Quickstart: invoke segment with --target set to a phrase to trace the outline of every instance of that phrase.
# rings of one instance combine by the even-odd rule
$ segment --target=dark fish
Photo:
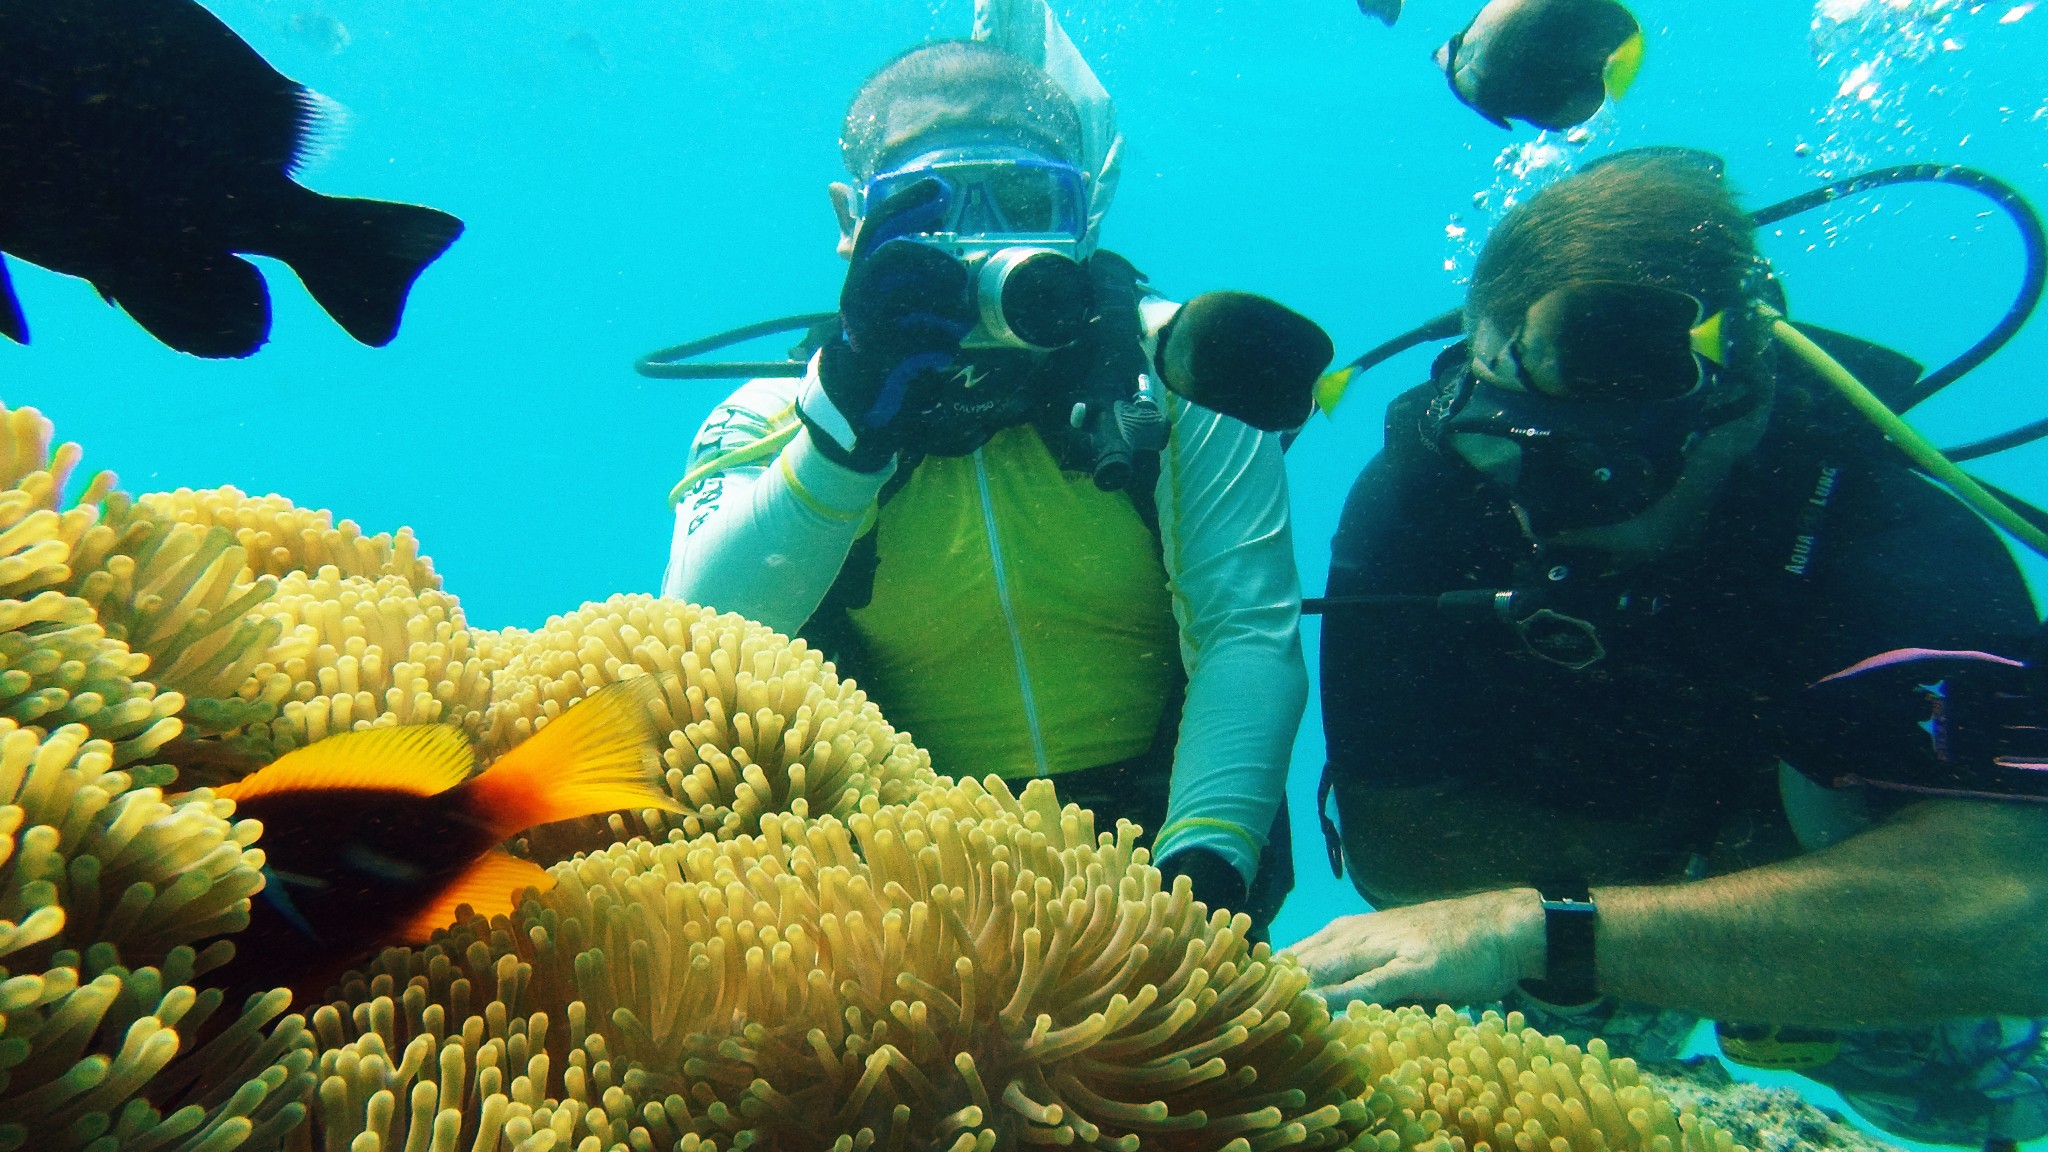
[[[235,253],[270,255],[290,265],[317,301],[356,340],[379,347],[393,339],[413,280],[463,231],[459,219],[414,205],[318,195],[293,180],[317,123],[318,98],[272,68],[236,34],[194,0],[0,0],[0,251],[89,281],[164,344],[198,356],[235,358],[253,353],[268,337],[271,304],[258,268]],[[0,333],[25,344],[29,335],[17,300],[0,269]]]
[[[319,994],[352,963],[386,945],[421,941],[453,920],[460,903],[487,917],[512,910],[514,893],[530,886],[545,890],[554,882],[539,865],[509,855],[499,845],[510,836],[539,824],[626,809],[682,807],[654,784],[660,755],[649,709],[657,682],[638,676],[595,692],[476,775],[468,738],[448,724],[376,728],[335,735],[287,754],[263,769],[214,793],[236,801],[237,815],[262,821],[267,887],[252,903],[250,927],[235,936],[236,956],[224,980],[235,995],[288,984],[301,999]]]
[[[1157,362],[1162,382],[1174,392],[1195,403],[1264,431],[1283,432],[1298,428],[1309,418],[1318,377],[1334,358],[1334,344],[1315,322],[1263,296],[1226,291],[1201,294],[1180,307],[1161,337]]]
[[[1504,129],[1516,118],[1545,129],[1562,130],[1589,120],[1607,99],[1625,95],[1640,69],[1645,43],[1638,21],[1617,0],[1491,0],[1467,28],[1439,49],[1435,57],[1459,99]]]
[[[1357,0],[1361,13],[1375,17],[1387,26],[1393,26],[1400,16],[1404,0]]]

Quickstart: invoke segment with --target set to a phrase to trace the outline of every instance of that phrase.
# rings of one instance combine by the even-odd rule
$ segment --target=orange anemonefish
[[[224,980],[235,996],[288,983],[300,1001],[319,994],[352,963],[384,946],[419,941],[452,922],[461,903],[486,916],[510,912],[519,890],[552,888],[553,880],[539,865],[507,854],[500,842],[535,825],[624,809],[681,810],[681,805],[656,786],[660,750],[650,711],[657,681],[644,675],[607,686],[571,708],[477,775],[467,734],[450,724],[373,728],[334,735],[293,752],[215,793],[236,801],[237,815],[262,821],[267,886],[252,904],[251,926],[234,937],[237,954]]]

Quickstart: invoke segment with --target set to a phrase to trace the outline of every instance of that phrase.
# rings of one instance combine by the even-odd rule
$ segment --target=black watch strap
[[[1595,947],[1597,909],[1586,885],[1552,885],[1540,889],[1544,914],[1546,950],[1545,979],[1521,983],[1525,992],[1546,1003],[1561,1006],[1586,1004],[1598,999]]]

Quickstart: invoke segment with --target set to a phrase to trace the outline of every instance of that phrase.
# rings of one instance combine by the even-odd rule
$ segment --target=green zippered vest
[[[847,601],[846,617],[861,649],[856,675],[892,721],[930,751],[940,772],[1025,777],[1060,774],[1126,760],[1150,750],[1180,674],[1177,625],[1157,537],[1126,493],[1100,491],[1086,475],[1064,473],[1033,426],[1004,429],[972,456],[924,458],[880,509],[873,535],[872,592]]]

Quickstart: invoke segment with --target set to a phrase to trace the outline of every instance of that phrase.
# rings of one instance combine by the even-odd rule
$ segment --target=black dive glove
[[[1235,912],[1243,910],[1248,898],[1247,885],[1238,869],[1217,853],[1205,848],[1195,847],[1178,851],[1157,865],[1162,875],[1162,886],[1170,891],[1176,878],[1183,875],[1190,878],[1194,899],[1207,905],[1212,913],[1220,909]]]
[[[2027,661],[1988,653],[1906,649],[1875,656],[1816,683],[1801,694],[1781,722],[1781,757],[1825,786],[1867,785],[1917,793],[2048,799],[2048,666],[2038,639]]]
[[[884,468],[903,445],[904,416],[951,373],[959,357],[959,344],[976,323],[968,270],[960,261],[932,246],[905,237],[936,228],[944,219],[947,191],[938,180],[924,180],[878,204],[860,229],[840,300],[842,331],[822,348],[818,380],[831,411],[808,395],[798,412],[822,452],[839,463],[868,473]]]

